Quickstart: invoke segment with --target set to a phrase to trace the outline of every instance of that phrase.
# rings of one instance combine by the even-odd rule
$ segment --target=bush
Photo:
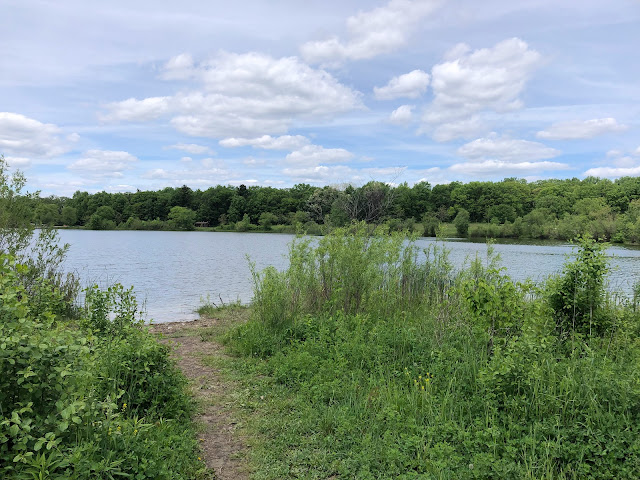
[[[314,246],[306,240],[297,240],[290,249],[290,268],[283,273],[271,269],[256,275],[254,314],[249,322],[232,331],[226,339],[235,351],[249,357],[238,364],[247,377],[247,404],[259,391],[268,401],[251,403],[259,439],[252,445],[257,478],[281,478],[297,471],[310,478],[498,478],[502,479],[545,478],[640,478],[640,442],[636,433],[640,422],[638,319],[637,300],[616,305],[602,298],[602,246],[585,239],[576,262],[568,264],[559,282],[559,307],[551,308],[549,294],[530,284],[515,284],[503,273],[490,251],[488,264],[477,261],[460,274],[452,275],[441,256],[414,255],[411,240],[357,226],[329,234]],[[568,343],[555,321],[568,310],[582,312],[578,326],[598,326],[597,318],[614,318],[626,328],[606,329],[607,337],[576,333]],[[603,316],[590,320],[591,306]]]
[[[457,234],[462,237],[466,237],[468,232],[470,221],[470,215],[468,211],[462,208],[458,212],[453,222],[456,229]]]
[[[573,332],[590,335],[594,334],[603,335],[610,327],[610,317],[605,310],[606,291],[604,282],[608,269],[605,253],[606,246],[597,242],[587,235],[578,238],[579,247],[575,261],[565,265],[562,275],[551,278],[548,286],[549,296],[549,303],[554,313],[558,330],[563,334]]]
[[[201,476],[204,467],[196,460],[197,448],[191,424],[184,422],[192,411],[191,401],[184,391],[185,381],[168,356],[168,348],[158,343],[135,319],[136,304],[130,291],[116,285],[104,293],[93,287],[87,293],[86,318],[81,318],[77,326],[62,319],[55,313],[65,298],[51,282],[44,281],[34,284],[30,293],[21,282],[28,267],[16,263],[11,257],[0,255],[0,477],[7,478],[89,479],[125,477],[169,479],[192,479]]]

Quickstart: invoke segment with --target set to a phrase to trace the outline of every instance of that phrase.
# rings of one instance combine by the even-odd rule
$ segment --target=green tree
[[[179,206],[175,206],[171,208],[168,216],[169,222],[172,228],[179,230],[193,230],[195,227],[196,216],[196,212],[188,208],[183,207]]]
[[[466,209],[460,208],[453,222],[457,232],[458,236],[466,237],[468,233],[470,221],[470,214]]]
[[[62,209],[61,216],[63,225],[72,226],[76,224],[78,220],[78,214],[77,209],[69,205],[65,205]]]
[[[35,212],[35,216],[39,224],[43,225],[52,226],[58,223],[59,215],[58,209],[57,205],[48,203],[41,203],[37,205]]]
[[[270,229],[272,225],[276,224],[278,220],[277,216],[270,212],[263,212],[260,216],[259,220],[259,224],[264,228],[268,230],[269,229]]]

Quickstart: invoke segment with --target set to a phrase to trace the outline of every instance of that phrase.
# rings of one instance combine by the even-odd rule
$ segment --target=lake
[[[79,275],[83,286],[96,283],[102,287],[118,282],[127,287],[134,286],[140,303],[144,303],[148,318],[156,322],[192,320],[198,317],[193,311],[209,297],[217,304],[239,300],[244,303],[251,301],[253,284],[247,255],[259,271],[270,264],[279,269],[286,269],[288,246],[294,235],[223,232],[171,232],[59,230],[61,242],[71,244],[64,268]],[[495,243],[495,251],[501,256],[501,263],[513,279],[542,281],[549,275],[560,271],[567,255],[572,253],[572,246],[560,243],[512,243]],[[640,249],[615,246],[607,251],[612,269],[610,277],[611,288],[629,293],[634,282],[640,280]],[[444,243],[450,251],[450,260],[457,269],[477,254],[486,259],[486,244],[449,239]],[[436,239],[422,238],[416,243],[425,248]]]

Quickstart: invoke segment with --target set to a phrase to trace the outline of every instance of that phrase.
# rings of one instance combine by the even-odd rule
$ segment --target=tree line
[[[97,229],[194,229],[197,221],[219,230],[269,230],[284,231],[301,227],[312,233],[319,233],[323,229],[343,226],[355,220],[374,224],[387,223],[392,230],[407,229],[429,236],[436,235],[439,225],[452,223],[460,236],[570,239],[585,233],[602,240],[620,242],[640,242],[640,177],[624,177],[614,181],[592,177],[581,179],[553,179],[528,182],[522,179],[510,178],[496,182],[487,181],[459,182],[432,186],[424,181],[411,186],[406,183],[393,186],[375,180],[357,188],[351,185],[318,187],[302,183],[289,188],[219,185],[202,190],[193,190],[185,185],[177,188],[169,187],[156,191],[138,191],[130,193],[91,193],[78,191],[71,197],[34,197],[26,199],[33,223]]]

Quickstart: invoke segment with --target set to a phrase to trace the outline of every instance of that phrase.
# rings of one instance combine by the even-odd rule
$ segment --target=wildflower
[[[201,457],[198,457],[198,461],[201,461],[202,460]]]
[[[125,411],[127,407],[127,403],[124,403],[122,409],[124,411]]]
[[[133,431],[134,435],[137,435],[138,431],[137,429],[134,429],[134,433]]]

